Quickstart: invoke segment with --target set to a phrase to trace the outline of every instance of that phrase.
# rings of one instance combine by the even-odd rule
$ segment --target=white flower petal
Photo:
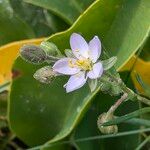
[[[68,81],[64,87],[66,88],[66,92],[68,93],[80,88],[85,84],[87,79],[85,77],[85,72],[78,72],[80,73],[71,76]]]
[[[53,72],[54,71],[61,74],[68,75],[72,75],[77,73],[81,70],[77,67],[71,67],[69,64],[70,60],[74,65],[74,62],[77,60],[73,58],[63,58],[59,60],[54,64],[53,68]]]
[[[93,65],[93,69],[87,73],[87,76],[91,79],[95,79],[100,77],[103,73],[103,68],[102,63],[99,62]]]
[[[98,37],[96,35],[89,43],[89,56],[93,63],[95,63],[98,59],[100,57],[101,51],[101,43]]]
[[[74,55],[79,59],[85,57],[83,58],[88,58],[89,56],[88,52],[89,48],[87,43],[84,38],[80,35],[76,33],[73,33],[70,38],[70,45]]]

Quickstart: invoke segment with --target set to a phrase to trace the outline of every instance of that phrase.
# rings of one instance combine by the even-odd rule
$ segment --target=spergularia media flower
[[[82,36],[76,33],[73,33],[70,38],[70,44],[72,52],[72,55],[68,57],[62,58],[60,60],[56,61],[54,65],[53,66],[53,71],[64,75],[70,75],[70,77],[68,81],[64,86],[65,89],[66,87],[66,93],[71,92],[82,87],[87,81],[88,80],[96,80],[96,79],[101,77],[103,73],[103,68],[102,63],[98,60],[100,56],[101,52],[101,43],[98,37],[96,35],[88,44]]]
[[[26,61],[32,64],[37,65],[47,63],[49,64],[39,69],[34,73],[33,77],[41,83],[50,84],[55,81],[55,78],[60,75],[66,75],[70,76],[69,80],[64,86],[67,93],[78,89],[85,85],[87,81],[91,91],[95,91],[95,95],[100,90],[105,93],[107,93],[112,96],[121,96],[109,109],[107,112],[101,114],[98,119],[97,124],[100,131],[104,134],[112,134],[118,132],[118,126],[114,124],[115,125],[106,125],[108,121],[115,119],[115,112],[118,107],[124,102],[130,100],[134,101],[137,100],[146,104],[146,105],[150,105],[149,100],[137,94],[133,91],[127,87],[120,77],[119,73],[116,71],[114,66],[118,58],[115,56],[108,58],[107,52],[106,48],[103,54],[106,59],[102,60],[98,60],[101,54],[101,43],[98,37],[96,35],[88,44],[82,36],[76,33],[73,33],[70,38],[70,42],[71,50],[65,50],[66,58],[61,52],[55,44],[48,40],[42,42],[39,46],[35,45],[24,45],[20,50],[20,56]],[[55,89],[57,94],[59,91],[59,89]],[[57,79],[55,84],[56,85],[58,84]],[[53,89],[53,84],[51,86]],[[96,87],[98,87],[96,91]],[[108,70],[111,69],[113,70]]]

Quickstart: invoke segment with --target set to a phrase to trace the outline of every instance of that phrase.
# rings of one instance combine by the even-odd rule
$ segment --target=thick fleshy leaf
[[[67,29],[69,26],[66,22],[59,17],[52,13],[47,10],[44,9],[34,5],[32,5],[23,1],[24,0],[10,0],[10,3],[13,9],[14,13],[15,13],[23,20],[33,29],[36,36],[37,37],[41,37],[48,36],[53,33]]]
[[[85,72],[78,72],[80,73],[71,76],[65,86],[66,90],[67,93],[71,92],[80,88],[86,83]]]
[[[101,62],[97,62],[99,63],[94,64],[92,70],[87,73],[87,76],[91,79],[95,79],[101,77],[101,76],[103,72],[103,67]]]
[[[89,56],[93,63],[95,63],[100,56],[101,52],[101,43],[98,37],[96,35],[89,43]]]
[[[74,65],[76,61],[76,59],[72,58],[63,58],[59,60],[54,64],[53,69],[54,71],[60,73],[60,74],[69,75],[73,75],[79,72],[81,70],[79,68],[75,67],[71,67],[70,65],[72,65]],[[69,66],[69,62],[70,64]]]
[[[93,2],[95,1],[93,0],[64,0],[43,0],[45,1],[37,0],[24,0],[24,1],[41,7],[45,8],[49,10],[53,13],[58,15],[59,16],[63,19],[70,24],[72,24],[77,18],[80,14],[81,13]]]
[[[10,95],[9,118],[11,127],[16,134],[24,141],[30,145],[35,145],[42,144],[48,140],[50,141],[46,144],[55,142],[62,139],[70,134],[73,129],[80,119],[93,97],[99,91],[98,87],[92,94],[86,85],[78,91],[66,94],[62,86],[67,82],[63,77],[59,78],[52,84],[48,86],[42,86],[31,77],[37,68],[22,61],[23,60],[18,59],[15,63],[14,68],[22,73],[22,76],[13,81]],[[128,58],[132,56],[143,43],[146,38],[149,31],[149,2],[146,0],[141,1],[139,0],[101,0],[95,2],[77,21],[70,29],[64,32],[54,35],[48,39],[50,42],[54,42],[63,53],[63,49],[69,48],[69,41],[70,35],[74,32],[82,33],[88,42],[95,34],[101,38],[111,55],[115,56],[119,56],[116,67],[119,68],[126,62]],[[119,29],[119,33],[122,33],[122,37],[113,39],[113,35],[108,32],[110,30],[115,32],[112,34],[118,34],[117,29]],[[46,109],[41,113],[40,109],[43,105]],[[29,104],[24,100],[29,100]],[[116,26],[111,24],[118,23]],[[120,55],[124,56],[123,60]],[[126,51],[122,51],[122,49],[126,49]],[[107,107],[104,105],[105,111]],[[27,127],[29,129],[26,132]],[[114,27],[113,30],[110,28]],[[107,45],[108,45],[109,43],[109,49]]]
[[[12,8],[11,7],[10,2],[7,0],[1,0],[0,3],[0,45],[7,43],[11,41],[22,40],[20,39],[30,38],[34,38],[35,36],[33,31],[31,27],[29,26],[14,13]]]
[[[128,0],[123,2],[122,6],[124,6],[120,10],[113,23],[105,38],[104,37],[104,42],[105,48],[109,51],[111,56],[117,56],[118,60],[117,59],[118,63],[114,66],[121,68],[132,56],[140,47],[147,39],[150,31],[150,24],[146,21],[150,19],[150,15],[147,15],[150,13],[150,9],[146,8],[150,7],[150,3],[146,0],[141,0],[143,1],[137,0]],[[144,20],[142,24],[140,20]],[[136,14],[135,12],[136,9]],[[121,63],[120,67],[119,66]]]
[[[74,55],[79,59],[84,58],[88,58],[89,57],[89,53],[88,55],[89,48],[87,43],[84,38],[80,35],[76,33],[73,33],[70,38],[70,45]]]

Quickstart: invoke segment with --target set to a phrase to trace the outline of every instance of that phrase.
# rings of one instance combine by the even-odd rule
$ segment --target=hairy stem
[[[107,113],[109,116],[109,114],[113,114],[115,111],[121,104],[123,102],[127,99],[128,95],[129,94],[125,93],[121,96],[121,98],[117,100],[115,104],[111,106]]]
[[[112,80],[116,82],[117,82],[121,89],[122,89],[123,93],[127,93],[128,95],[128,99],[132,100],[136,100],[135,99],[143,103],[145,103],[145,104],[150,106],[150,100],[135,93],[133,92],[135,91],[133,91],[127,87],[121,79],[122,78],[117,78],[114,76],[108,73],[106,73],[106,77],[107,76]]]

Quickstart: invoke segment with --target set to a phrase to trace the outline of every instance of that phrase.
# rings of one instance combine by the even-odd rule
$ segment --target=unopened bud
[[[40,46],[45,52],[47,56],[60,56],[61,54],[59,50],[55,44],[51,42],[45,41],[43,41],[40,45]]]
[[[42,83],[48,84],[52,82],[55,78],[57,75],[52,69],[50,66],[46,66],[44,67],[43,67],[36,71],[34,75],[33,76],[35,79]]]
[[[113,114],[109,114],[109,115],[106,113],[102,113],[104,114],[101,114],[98,118],[97,124],[100,131],[104,134],[110,134],[117,133],[118,132],[118,128],[117,125],[105,126],[102,125],[102,124],[111,120],[115,118],[114,117]]]
[[[110,95],[115,96],[116,96],[122,93],[122,90],[118,84],[116,84],[114,83],[116,82],[112,83],[110,90]]]
[[[25,46],[21,47],[20,52],[21,57],[26,61],[28,61],[30,63],[37,64],[41,64],[45,62],[46,58],[46,54],[43,50],[43,49],[38,46],[34,45],[23,45]]]
[[[106,83],[101,83],[100,88],[102,92],[106,92],[106,94],[109,90],[111,86],[109,83],[105,82]]]

